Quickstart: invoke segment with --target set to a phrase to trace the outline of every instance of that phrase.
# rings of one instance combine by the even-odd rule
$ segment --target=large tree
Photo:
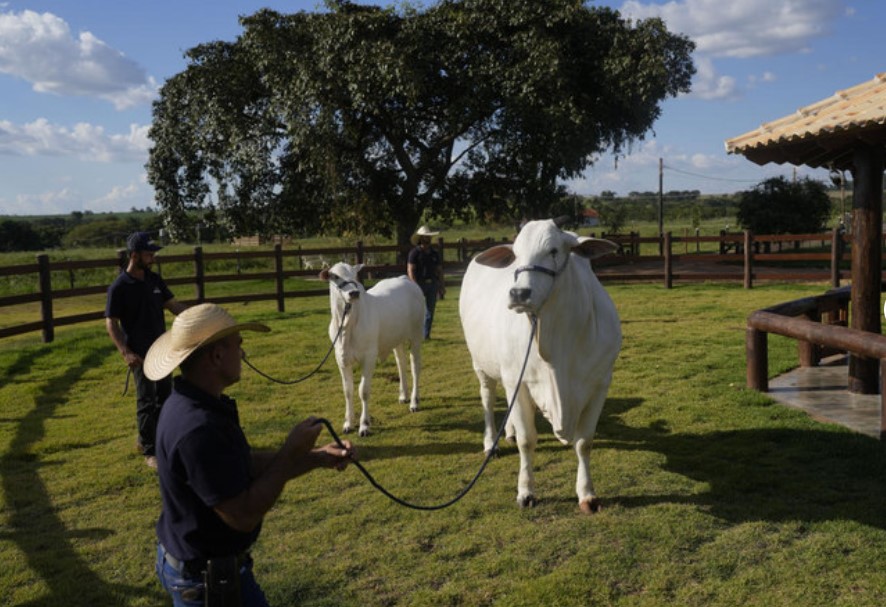
[[[285,14],[264,10],[240,20],[244,31],[235,42],[212,42],[189,50],[189,66],[166,82],[155,105],[148,174],[170,229],[186,229],[190,210],[213,205],[233,232],[318,232],[394,234],[402,245],[425,215],[441,218],[540,216],[563,194],[559,182],[580,175],[596,155],[608,150],[617,154],[647,133],[660,114],[662,100],[688,90],[694,69],[690,56],[694,46],[687,38],[670,33],[658,18],[631,23],[609,8],[589,8],[580,0],[443,0],[425,9],[368,7],[327,0],[327,12]]]
[[[737,216],[738,224],[756,234],[816,233],[824,229],[832,210],[831,201],[825,186],[822,182],[806,178],[796,181],[789,181],[783,176],[766,179],[751,189],[741,193]]]

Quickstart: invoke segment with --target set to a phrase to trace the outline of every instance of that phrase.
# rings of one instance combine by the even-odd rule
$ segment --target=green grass
[[[708,284],[664,289],[657,285],[609,285],[622,317],[625,340],[592,455],[592,473],[605,510],[591,518],[579,514],[574,493],[576,462],[572,449],[558,444],[544,420],[535,465],[539,506],[522,511],[516,505],[517,452],[507,443],[466,498],[442,511],[422,512],[401,508],[374,490],[354,467],[342,473],[319,471],[290,483],[269,515],[254,551],[258,578],[274,605],[335,606],[707,606],[882,605],[886,599],[886,486],[882,474],[886,461],[881,443],[833,425],[822,424],[744,388],[744,319],[751,310],[824,291],[824,285],[766,285],[752,289]],[[0,605],[103,605],[153,606],[167,603],[153,573],[154,525],[160,506],[155,477],[135,452],[134,396],[121,397],[125,370],[99,322],[58,329],[55,343],[43,344],[36,333],[0,341]],[[457,315],[457,288],[439,305],[433,339],[423,347],[422,410],[414,415],[398,402],[392,357],[379,366],[373,386],[373,436],[354,439],[365,467],[392,492],[415,503],[435,504],[452,498],[482,463],[482,417],[478,393]],[[329,418],[339,429],[344,411],[338,372],[331,360],[314,378],[294,386],[279,386],[244,368],[243,380],[228,390],[238,400],[245,432],[255,447],[276,447],[292,425],[311,413]],[[270,334],[244,334],[250,361],[269,374],[288,380],[310,371],[328,349],[326,298],[287,300],[287,312],[278,314],[272,302],[229,305],[237,319],[263,321],[274,329]],[[770,337],[770,374],[796,365],[796,345],[787,339]]]

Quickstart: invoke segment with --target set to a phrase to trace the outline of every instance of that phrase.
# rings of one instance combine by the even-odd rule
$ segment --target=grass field
[[[711,606],[882,605],[886,600],[886,454],[878,441],[818,422],[744,388],[744,320],[751,310],[824,291],[824,285],[767,285],[744,291],[740,286],[706,284],[664,289],[657,285],[607,286],[621,314],[625,339],[591,459],[596,488],[605,508],[592,518],[579,514],[574,493],[575,456],[555,439],[543,419],[536,463],[538,507],[521,511],[516,504],[517,452],[507,443],[466,498],[442,511],[420,512],[399,507],[374,490],[353,467],[342,473],[319,471],[290,483],[268,517],[255,550],[257,577],[274,605],[333,606]],[[0,605],[21,606],[91,605],[152,606],[167,604],[153,572],[154,524],[160,508],[156,478],[135,452],[134,396],[121,397],[125,368],[99,322],[58,329],[55,343],[42,344],[37,333],[0,341]],[[374,435],[354,439],[365,467],[392,492],[411,501],[430,505],[451,499],[482,463],[482,417],[478,393],[457,315],[457,288],[439,305],[433,338],[423,348],[422,410],[413,414],[397,402],[394,362],[389,358],[376,372],[372,410]],[[312,380],[293,386],[276,386],[245,368],[243,380],[228,390],[238,401],[247,436],[255,447],[277,447],[292,424],[313,413],[341,425],[344,405],[337,369],[329,362]],[[259,369],[286,380],[308,372],[327,351],[328,300],[319,298],[287,301],[287,313],[278,313],[271,302],[230,305],[237,319],[263,321],[274,329],[270,334],[246,334],[244,348]],[[770,374],[796,365],[796,344],[770,336]]]

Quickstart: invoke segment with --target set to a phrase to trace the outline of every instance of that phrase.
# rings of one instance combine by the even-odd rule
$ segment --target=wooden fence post
[[[763,392],[768,392],[768,347],[767,333],[751,327],[747,327],[746,332],[746,376],[747,387]]]
[[[194,246],[195,279],[196,299],[198,304],[205,302],[205,279],[203,257],[203,251],[201,246]]]
[[[664,257],[664,285],[666,289],[672,289],[673,272],[672,263],[671,240],[671,232],[666,232],[663,236],[662,241],[662,245]]]
[[[799,363],[801,367],[813,367],[818,365],[821,357],[821,346],[811,342],[798,340],[798,351]],[[811,313],[800,316],[800,317],[812,321],[821,323],[821,314],[818,310]]]
[[[750,230],[745,230],[744,235],[744,289],[752,289],[753,273],[753,259],[752,244],[753,238]]]
[[[49,258],[47,254],[38,254],[37,259],[39,270],[39,284],[41,299],[41,313],[43,342],[48,343],[53,341],[54,335],[51,282],[51,273],[50,269]]]
[[[278,242],[274,247],[275,269],[276,291],[277,306],[278,312],[285,312],[284,293],[284,283],[283,264],[282,245]]]
[[[839,288],[840,284],[840,265],[842,254],[842,233],[839,227],[832,229],[831,250],[831,284],[834,289]]]
[[[363,241],[357,241],[356,246],[356,264],[360,264],[364,262],[364,246]]]

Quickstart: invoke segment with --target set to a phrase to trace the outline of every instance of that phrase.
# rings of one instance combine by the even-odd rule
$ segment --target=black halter
[[[520,266],[514,270],[514,281],[516,281],[520,272],[540,272],[554,278],[560,273],[556,268],[556,252],[552,252],[551,255],[553,258],[555,269],[552,269],[536,264]]]

